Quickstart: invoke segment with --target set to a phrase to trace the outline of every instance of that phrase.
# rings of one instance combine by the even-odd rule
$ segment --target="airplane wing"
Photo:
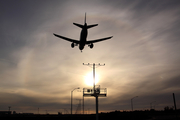
[[[103,41],[109,39],[111,39],[113,36],[109,37],[103,38],[102,39],[98,39],[94,40],[86,41],[86,44],[89,44],[98,42]]]
[[[79,44],[80,42],[80,41],[72,39],[65,37],[55,34],[54,33],[55,36],[61,38],[70,42],[76,43]]]

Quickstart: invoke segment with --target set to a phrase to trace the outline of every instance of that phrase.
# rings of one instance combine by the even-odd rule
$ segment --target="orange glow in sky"
[[[9,105],[14,112],[37,113],[37,108],[40,107],[40,114],[46,114],[46,109],[50,114],[64,111],[63,107],[69,110],[71,99],[71,91],[74,90],[73,94],[74,114],[79,101],[75,99],[82,99],[83,93],[82,88],[93,88],[93,64],[107,64],[104,66],[96,66],[95,71],[95,84],[107,89],[107,98],[100,98],[99,107],[99,111],[126,110],[131,110],[131,104],[130,99],[136,96],[140,96],[133,100],[134,106],[134,110],[140,110],[149,109],[149,104],[152,100],[157,102],[153,106],[158,110],[164,109],[164,107],[172,105],[172,93],[176,94],[177,109],[180,109],[180,56],[179,52],[180,46],[180,21],[180,1],[175,0],[173,1],[159,1],[153,0],[144,2],[139,0],[135,1],[117,0],[93,0],[89,1],[75,0],[71,0],[65,1],[61,0],[47,1],[49,0],[40,1],[16,1],[0,0],[0,15],[2,19],[0,19],[0,69],[0,111],[7,111]],[[99,25],[88,30],[87,41],[113,36],[113,38],[105,41],[94,43],[93,50],[86,45],[81,53],[78,46],[71,48],[71,42],[55,37],[54,33],[76,40],[80,40],[81,29],[72,24],[76,23],[84,25],[85,13],[87,25],[96,24]],[[93,97],[88,97],[85,102],[85,110],[89,109],[90,113],[95,113],[95,102]],[[92,65],[83,65],[82,63],[89,63]],[[82,89],[73,90],[78,87]]]
[[[89,74],[88,72],[84,78],[85,82],[85,84],[89,86],[93,86],[93,72],[89,72]],[[96,85],[99,81],[99,75],[97,74],[95,74],[95,83]]]

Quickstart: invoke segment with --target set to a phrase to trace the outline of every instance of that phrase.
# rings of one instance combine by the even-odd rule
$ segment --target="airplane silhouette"
[[[78,40],[73,39],[62,36],[55,34],[54,34],[55,36],[68,41],[71,42],[72,42],[71,47],[74,48],[74,46],[78,46],[79,43],[79,48],[81,51],[82,53],[82,49],[83,51],[85,45],[88,45],[91,49],[95,46],[92,44],[98,42],[103,41],[109,39],[110,39],[114,36],[99,39],[87,41],[87,37],[88,33],[87,29],[97,26],[99,24],[87,25],[86,20],[86,12],[85,15],[84,25],[79,24],[75,23],[72,23],[75,25],[81,28],[82,28],[80,36],[80,41]]]

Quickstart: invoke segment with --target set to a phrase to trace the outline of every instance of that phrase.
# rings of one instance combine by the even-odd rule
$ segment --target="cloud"
[[[106,67],[100,67],[96,69],[96,74],[100,75],[100,86],[108,89],[108,97],[101,100],[101,108],[105,110],[123,109],[130,110],[129,103],[131,98],[136,95],[140,96],[135,100],[138,110],[148,106],[149,108],[149,102],[156,100],[158,109],[162,109],[166,105],[171,105],[169,95],[173,93],[179,94],[178,80],[179,76],[179,51],[179,8],[178,1],[145,1],[110,1],[103,0],[101,1],[86,1],[86,3],[82,1],[56,1],[52,2],[46,1],[29,1],[11,4],[3,1],[0,5],[5,7],[0,7],[3,12],[0,13],[3,19],[1,19],[0,56],[1,97],[7,102],[5,108],[10,104],[15,107],[14,101],[19,104],[19,110],[26,109],[35,109],[39,105],[45,109],[48,107],[52,109],[58,109],[58,106],[69,107],[70,92],[73,88],[80,87],[89,87],[84,84],[84,76],[88,73],[92,71],[92,68],[82,65],[82,63],[105,63]],[[79,39],[80,29],[71,23],[76,22],[82,24],[84,23],[84,13],[87,12],[87,24],[99,23],[99,26],[88,30],[88,39],[95,39],[112,35],[114,37],[110,40],[95,44],[93,50],[86,46],[82,54],[77,47],[72,49],[69,42],[57,38],[52,34],[55,33],[75,39]],[[87,106],[92,106],[95,98],[91,98],[86,101]],[[74,92],[75,98],[81,98],[83,93]],[[167,96],[168,100],[164,100]]]

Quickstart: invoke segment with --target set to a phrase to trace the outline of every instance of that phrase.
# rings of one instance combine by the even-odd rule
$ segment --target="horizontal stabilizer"
[[[83,28],[83,25],[76,23],[72,23],[75,25],[81,28]]]
[[[89,25],[88,24],[87,29],[97,26],[99,24],[95,24],[91,25]]]

